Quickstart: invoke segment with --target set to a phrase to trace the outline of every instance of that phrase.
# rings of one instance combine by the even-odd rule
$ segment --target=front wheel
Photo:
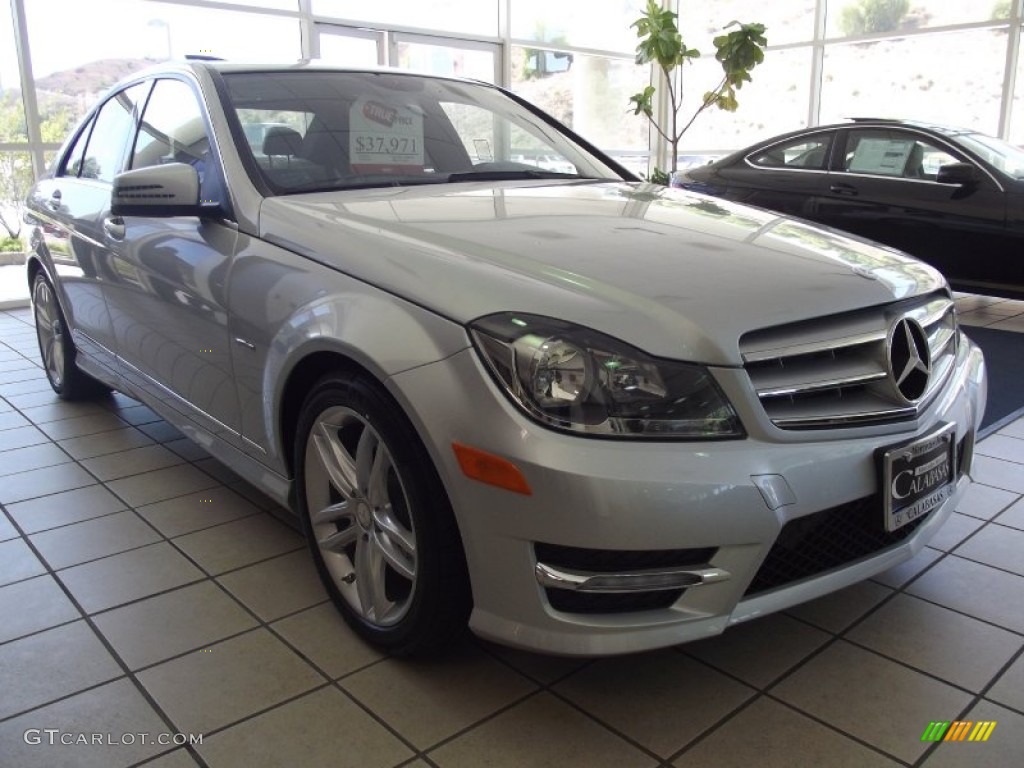
[[[460,537],[448,499],[426,450],[397,405],[376,383],[363,376],[338,374],[323,378],[308,395],[298,422],[295,459],[299,512],[320,577],[348,624],[368,642],[395,653],[420,654],[436,651],[464,629],[471,600]]]

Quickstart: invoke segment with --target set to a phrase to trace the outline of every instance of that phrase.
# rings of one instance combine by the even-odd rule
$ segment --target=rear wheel
[[[93,397],[109,392],[109,388],[82,372],[75,364],[76,350],[53,287],[41,270],[35,276],[32,296],[37,337],[42,361],[49,383],[58,396],[66,400],[75,400]]]
[[[300,416],[295,449],[299,509],[316,565],[328,592],[349,625],[367,641],[396,653],[422,654],[438,650],[464,628],[471,602],[461,542],[448,499],[425,448],[394,402],[376,383],[360,375],[338,375],[324,377],[309,394]]]

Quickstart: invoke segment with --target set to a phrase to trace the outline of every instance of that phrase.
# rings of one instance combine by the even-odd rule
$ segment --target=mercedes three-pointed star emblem
[[[888,346],[888,364],[890,376],[900,397],[910,404],[918,402],[924,395],[927,390],[932,367],[930,350],[926,333],[918,322],[908,317],[902,317],[894,323],[889,333]]]

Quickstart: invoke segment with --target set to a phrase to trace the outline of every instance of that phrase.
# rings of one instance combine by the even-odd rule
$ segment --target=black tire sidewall
[[[51,377],[49,369],[45,367],[46,360],[41,337],[37,326],[36,331],[37,343],[47,379],[52,389],[61,397],[67,399],[71,397],[70,377],[69,372],[74,369],[74,348],[70,343],[70,338],[66,321],[54,285],[41,269],[36,275],[33,282],[33,319],[38,325],[38,319],[36,315],[35,294],[40,284],[46,285],[52,298],[56,321],[60,323],[63,351],[63,364],[60,372],[61,380],[60,386],[56,384]]]
[[[296,433],[294,461],[297,509],[318,572],[330,596],[349,625],[368,642],[396,653],[430,652],[453,628],[442,626],[446,620],[457,621],[463,610],[457,603],[466,596],[445,586],[452,576],[459,577],[458,564],[445,556],[456,544],[461,560],[461,543],[444,539],[457,534],[447,497],[426,450],[397,405],[376,383],[361,375],[336,374],[323,378],[311,390],[302,408]],[[416,538],[417,556],[417,575],[408,612],[395,626],[379,627],[368,623],[348,604],[338,589],[324,561],[312,529],[306,496],[305,457],[308,438],[317,418],[327,409],[335,406],[346,407],[358,413],[380,436],[389,451],[406,493]]]
[[[45,373],[50,386],[61,399],[71,401],[95,398],[109,393],[111,387],[93,378],[78,368],[76,362],[77,350],[73,342],[70,330],[55,285],[41,268],[33,280],[32,290],[33,308],[33,320],[36,321],[35,312],[35,295],[37,284],[44,283],[48,287],[51,294],[57,320],[61,325],[63,352],[63,361],[60,386],[55,385],[47,368]],[[45,358],[38,329],[36,335],[41,358],[45,366]]]

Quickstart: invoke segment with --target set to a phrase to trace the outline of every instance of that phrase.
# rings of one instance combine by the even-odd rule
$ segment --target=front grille
[[[892,532],[887,532],[884,527],[881,497],[875,495],[789,521],[783,528],[744,596],[751,596],[805,579],[879,552],[901,542],[910,536],[932,513],[927,514]]]
[[[954,304],[944,292],[911,301],[747,333],[740,342],[745,367],[760,401],[772,423],[783,429],[813,429],[860,426],[912,420],[939,390],[955,366],[957,333]],[[888,336],[895,320],[904,316],[914,319],[926,332],[932,363],[932,370],[927,390],[917,403],[909,404],[899,395],[888,369]]]
[[[569,571],[603,573],[624,573],[708,564],[717,551],[714,547],[670,550],[607,550],[571,547],[537,542],[535,548],[537,562]],[[581,614],[619,614],[668,608],[684,594],[685,589],[621,593],[593,593],[546,587],[545,591],[549,604],[558,611]]]

